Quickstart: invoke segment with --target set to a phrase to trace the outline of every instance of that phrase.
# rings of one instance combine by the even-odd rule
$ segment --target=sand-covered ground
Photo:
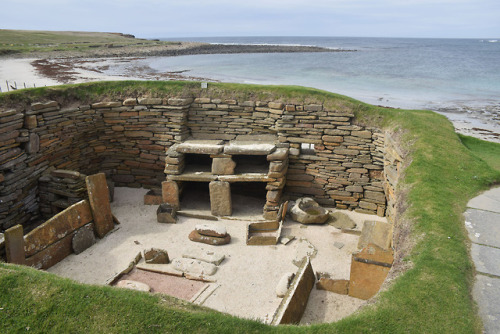
[[[255,220],[220,220],[215,223],[225,227],[231,236],[230,245],[214,246],[189,241],[188,234],[199,224],[214,222],[192,218],[179,217],[177,224],[161,224],[156,221],[156,206],[143,205],[143,198],[147,190],[128,188],[116,188],[112,211],[121,223],[115,230],[90,248],[77,255],[73,254],[47,271],[85,283],[103,285],[128,266],[139,252],[153,247],[165,249],[168,253],[171,260],[198,249],[208,250],[225,255],[225,259],[220,265],[215,275],[208,277],[217,281],[209,284],[209,294],[198,304],[240,317],[257,319],[268,323],[282,300],[276,296],[275,289],[281,277],[288,272],[297,272],[297,266],[292,262],[308,254],[312,256],[313,271],[330,273],[332,278],[348,279],[350,274],[351,254],[357,250],[358,235],[343,233],[331,225],[302,225],[293,221],[288,216],[282,229],[282,236],[296,236],[290,243],[273,246],[246,246],[246,228],[248,223]],[[367,302],[351,297],[313,289],[302,323],[332,322],[340,319],[354,312]],[[386,220],[380,217],[345,211],[358,225],[356,229],[361,229],[365,220]],[[263,208],[255,207],[255,212],[260,212]]]

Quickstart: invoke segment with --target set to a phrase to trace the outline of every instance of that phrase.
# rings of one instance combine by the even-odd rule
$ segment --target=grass
[[[85,101],[106,99],[111,100],[123,97],[164,95],[207,96],[243,99],[264,99],[313,103],[324,103],[339,110],[354,111],[358,120],[397,134],[403,150],[407,151],[409,164],[398,186],[405,195],[405,209],[398,224],[410,225],[410,238],[413,244],[402,261],[410,268],[392,282],[377,298],[375,303],[336,323],[307,326],[286,326],[272,327],[193,306],[170,298],[117,290],[107,287],[85,286],[48,274],[30,269],[6,264],[0,266],[0,309],[0,325],[7,332],[24,331],[29,325],[30,331],[47,332],[161,332],[219,332],[223,333],[244,332],[391,333],[480,333],[481,326],[471,294],[474,270],[468,251],[468,241],[462,214],[465,210],[468,200],[493,184],[500,182],[500,145],[457,135],[446,117],[427,111],[388,109],[365,104],[346,97],[307,88],[271,86],[251,86],[231,84],[209,84],[209,90],[200,90],[198,83],[128,82],[112,82],[24,90],[0,95],[0,104],[11,105],[47,99],[70,101],[81,97]]]
[[[120,34],[112,33],[88,32],[54,31],[38,31],[12,30],[0,29],[0,55],[12,54],[16,53],[25,54],[33,52],[63,52],[76,51],[84,53],[91,52],[97,48],[103,48],[112,44],[115,47],[131,47],[138,48],[147,46],[166,45],[171,44],[171,42],[154,41],[150,40],[130,38],[124,36]]]

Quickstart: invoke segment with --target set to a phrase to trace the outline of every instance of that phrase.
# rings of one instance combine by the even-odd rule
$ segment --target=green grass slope
[[[229,333],[244,332],[383,333],[480,333],[481,326],[471,294],[474,270],[469,254],[469,244],[462,215],[469,199],[500,180],[500,145],[457,135],[446,117],[427,111],[388,109],[367,105],[352,99],[322,91],[299,87],[263,86],[251,86],[231,84],[209,84],[209,90],[199,90],[199,83],[163,82],[110,82],[36,89],[0,94],[0,105],[8,106],[47,99],[69,102],[79,100],[83,103],[122,97],[167,95],[172,96],[215,96],[223,98],[262,99],[301,103],[320,102],[338,110],[354,110],[359,121],[399,134],[402,148],[408,151],[409,164],[398,186],[405,194],[401,224],[410,229],[409,238],[413,245],[403,260],[409,269],[388,285],[387,289],[379,294],[375,303],[336,323],[307,326],[286,326],[272,327],[193,306],[167,297],[124,291],[107,287],[87,286],[28,268],[5,264],[0,266],[0,327],[5,332],[31,331],[84,333],[159,332]]]

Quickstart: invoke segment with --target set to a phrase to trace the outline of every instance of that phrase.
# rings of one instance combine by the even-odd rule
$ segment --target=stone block
[[[63,178],[73,179],[76,180],[80,178],[82,174],[79,173],[79,172],[71,170],[57,169],[52,171],[51,170],[51,175],[56,177]]]
[[[370,244],[358,253],[353,255],[351,263],[351,269],[349,285],[349,296],[366,300],[374,296],[379,290],[385,280],[393,262],[393,254],[392,250],[386,251],[375,245]]]
[[[75,254],[79,254],[88,248],[95,244],[96,240],[94,232],[94,228],[92,224],[89,224],[77,230],[72,239],[72,249]]]
[[[276,287],[276,293],[277,297],[282,298],[285,296],[294,277],[295,277],[295,273],[291,272],[287,273],[285,273],[280,279]]]
[[[160,105],[163,103],[163,99],[161,98],[138,98],[138,100],[137,100],[140,105]]]
[[[137,105],[137,99],[135,98],[128,98],[124,100],[123,103],[124,106],[133,106]]]
[[[157,221],[160,223],[168,223],[175,224],[176,222],[176,215],[177,209],[171,205],[167,203],[164,203],[160,204],[157,210]]]
[[[106,176],[103,172],[98,174],[92,175],[86,177],[87,190],[88,192],[90,205],[94,219],[94,226],[98,237],[102,238],[113,229],[114,225],[110,205],[110,201],[109,192],[106,180]]]
[[[234,174],[234,170],[236,166],[236,163],[232,160],[233,159],[229,157],[227,158],[213,158],[212,163],[212,169],[211,167],[212,174],[219,175],[230,175]]]
[[[122,106],[121,102],[98,102],[100,103],[95,103],[90,106],[94,109],[103,108],[107,108],[120,107]]]
[[[40,148],[40,139],[38,135],[34,133],[31,133],[29,136],[29,140],[27,145],[26,148],[27,153],[32,154],[34,154],[38,152]]]
[[[5,241],[5,246],[6,256],[7,262],[17,264],[25,264],[25,251],[24,247],[25,243],[23,236],[23,226],[18,224],[6,230],[4,235]]]
[[[165,203],[169,204],[174,208],[178,209],[180,207],[179,194],[179,189],[178,185],[176,181],[163,181],[162,184],[162,193],[163,203]]]
[[[223,150],[223,144],[222,146],[223,141],[219,140],[191,140],[183,142],[176,147],[176,151],[180,153],[208,154],[220,154]]]
[[[163,201],[162,192],[159,190],[150,189],[144,196],[144,205],[158,205],[162,204]]]
[[[213,181],[209,183],[211,211],[212,215],[217,216],[230,216],[232,213],[232,202],[230,186],[229,182],[221,181]]]
[[[52,244],[41,251],[37,253],[30,257],[26,257],[26,265],[31,266],[38,269],[47,269],[56,264],[68,256],[73,252],[72,245],[73,233],[72,233]]]
[[[358,244],[358,249],[364,248],[369,244],[374,244],[381,248],[386,250],[390,248],[392,243],[393,228],[392,224],[378,221],[365,221],[362,230],[360,238]]]
[[[166,250],[154,248],[150,248],[152,249],[146,250],[144,252],[144,258],[146,263],[151,264],[167,264],[170,262],[168,254]]]
[[[273,143],[241,141],[235,141],[224,147],[224,153],[231,155],[268,155],[272,153],[276,149],[276,145]]]
[[[25,122],[24,120],[25,126],[26,128],[31,130],[37,127],[37,120],[36,115],[30,115],[25,117]]]

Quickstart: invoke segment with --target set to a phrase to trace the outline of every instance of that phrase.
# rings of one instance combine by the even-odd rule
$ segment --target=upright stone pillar
[[[22,225],[18,224],[10,228],[5,231],[5,245],[7,262],[17,264],[25,264],[25,253],[24,244],[23,229]]]
[[[232,206],[230,185],[229,182],[221,181],[212,181],[209,185],[210,199],[211,207],[211,211],[212,215],[217,216],[230,216],[232,213]]]
[[[162,184],[162,199],[163,203],[167,203],[169,204],[174,208],[179,209],[180,207],[179,192],[179,187],[176,181],[163,181]]]

